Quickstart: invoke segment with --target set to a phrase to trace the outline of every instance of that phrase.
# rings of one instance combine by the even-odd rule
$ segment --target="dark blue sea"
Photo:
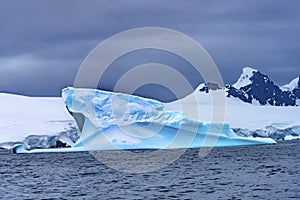
[[[300,141],[281,141],[277,145],[227,148],[215,148],[205,158],[199,158],[199,149],[189,149],[177,160],[171,164],[154,172],[142,173],[128,173],[115,170],[100,162],[88,153],[19,154],[13,154],[9,151],[1,150],[0,177],[0,199],[197,199],[273,199],[300,199]]]

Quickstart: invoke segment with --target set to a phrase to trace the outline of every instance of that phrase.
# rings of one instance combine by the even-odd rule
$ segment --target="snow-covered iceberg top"
[[[165,111],[165,105],[159,101],[147,98],[131,95],[100,90],[77,88],[68,87],[62,91],[62,96],[69,111],[74,114],[80,113],[90,120],[97,128],[104,131],[115,125],[120,126],[125,126],[137,124],[145,124],[149,123],[154,124],[158,124],[178,129],[181,128],[190,131],[197,131],[199,127],[211,125],[210,123],[205,123],[187,118],[181,111]],[[231,130],[229,124],[224,122],[225,123],[214,123],[213,126],[217,127],[221,130],[226,129]],[[227,136],[237,136],[231,131],[223,132]],[[78,128],[82,130],[82,127]]]
[[[99,90],[85,89],[75,89],[70,87],[62,90],[62,96],[68,109],[73,113],[82,113],[86,117],[87,117],[100,128],[106,129],[114,125],[127,125],[139,122],[155,122],[160,123],[163,121],[169,123],[177,123],[181,121],[182,117],[181,112],[164,112],[164,104],[156,100],[143,98],[136,96]]]

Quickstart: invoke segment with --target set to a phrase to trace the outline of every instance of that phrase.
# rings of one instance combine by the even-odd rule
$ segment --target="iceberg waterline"
[[[245,138],[237,136],[231,129],[228,123],[206,123],[190,119],[180,112],[176,111],[165,111],[164,104],[158,101],[137,96],[90,89],[81,89],[68,87],[62,91],[62,96],[67,107],[77,123],[80,133],[80,138],[71,148],[51,149],[35,149],[30,151],[26,151],[23,145],[18,145],[13,150],[18,153],[37,152],[77,151],[98,150],[131,149],[162,149],[185,148],[216,147],[267,144],[272,144],[277,143],[273,140],[268,138]]]

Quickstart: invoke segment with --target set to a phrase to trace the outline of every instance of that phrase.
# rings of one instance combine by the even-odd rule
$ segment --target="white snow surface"
[[[285,136],[284,140],[300,140],[300,136],[294,136],[289,135]]]
[[[257,72],[259,70],[254,69],[250,67],[244,67],[243,70],[243,72],[237,82],[234,84],[232,86],[238,89],[239,89],[250,84],[251,84],[251,82],[249,78],[253,75],[253,73]]]
[[[212,102],[211,90],[210,93],[199,92],[199,88],[197,88],[194,93],[177,102],[173,102],[166,104],[166,110],[175,110],[185,112],[182,107],[186,109],[188,112],[198,108],[199,112],[199,120],[206,122],[211,122],[213,115],[217,116],[225,121],[229,123],[231,128],[236,128],[247,129],[251,131],[258,130],[262,130],[271,126],[280,129],[285,129],[294,127],[298,127],[300,124],[300,106],[285,106],[287,107],[279,106],[262,106],[245,103],[235,98],[222,98],[225,102],[225,111],[221,112],[216,109],[216,112],[212,112],[213,108],[218,108],[223,104],[219,102],[213,107]],[[222,90],[216,92],[222,93]],[[225,97],[225,92],[223,94]],[[298,134],[300,135],[300,131]]]
[[[51,97],[47,98],[43,97],[29,97],[18,95],[0,93],[0,143],[8,142],[12,142],[16,141],[21,142],[29,135],[56,135],[69,129],[72,123],[74,125],[73,118],[69,114],[65,107],[63,100],[59,97]]]
[[[297,78],[293,79],[290,83],[280,87],[281,90],[284,91],[292,91],[298,86],[299,78],[298,76]]]

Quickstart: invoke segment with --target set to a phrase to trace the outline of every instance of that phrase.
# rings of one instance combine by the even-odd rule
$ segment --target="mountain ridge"
[[[236,83],[231,85],[227,84],[225,88],[227,98],[237,98],[244,102],[252,104],[257,104],[257,101],[260,105],[283,106],[300,106],[300,76],[292,80],[290,83],[280,87],[273,82],[268,76],[262,73],[258,70],[250,67],[243,68],[243,72]],[[211,83],[206,83],[198,90],[201,92],[209,92],[209,90],[213,90],[215,89],[210,87]]]

